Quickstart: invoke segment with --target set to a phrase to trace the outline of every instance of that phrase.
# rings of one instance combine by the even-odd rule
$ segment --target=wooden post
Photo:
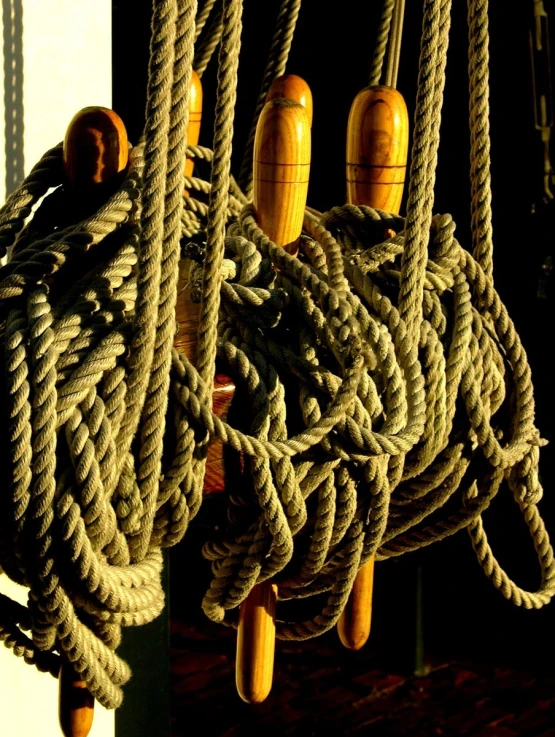
[[[403,96],[395,89],[384,86],[364,88],[356,97],[352,105],[348,122],[346,163],[347,197],[349,203],[355,205],[365,205],[397,214],[400,210],[405,179],[408,150],[408,115]],[[348,649],[358,650],[367,642],[371,627],[372,599],[374,572],[374,556],[358,572],[346,606],[338,622],[337,629],[342,644]]]
[[[310,163],[310,126],[307,111],[300,103],[280,97],[268,101],[261,114],[256,134],[254,150],[254,206],[259,226],[273,242],[295,255],[298,249],[297,243],[302,229],[308,186]],[[277,586],[269,580],[254,587],[240,609],[237,644],[236,683],[240,698],[249,703],[260,703],[268,696],[272,685],[275,644],[275,612],[277,600]]]

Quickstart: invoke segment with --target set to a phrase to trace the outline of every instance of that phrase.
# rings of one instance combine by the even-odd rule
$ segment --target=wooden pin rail
[[[364,88],[357,96],[352,105],[348,121],[346,166],[347,198],[349,203],[355,205],[365,205],[397,214],[400,210],[406,173],[409,123],[406,105],[402,96],[396,89],[384,86]],[[370,634],[371,624],[374,569],[374,556],[358,572],[346,606],[338,622],[337,629],[342,644],[348,649],[358,650],[365,644]]]
[[[118,115],[111,110],[99,107],[87,107],[76,114],[69,125],[64,142],[63,155],[67,185],[77,202],[95,201],[106,197],[108,188],[117,186],[128,165],[129,147],[125,127]],[[76,673],[71,663],[63,655],[59,678],[59,718],[61,729],[65,737],[87,737],[92,726],[94,713],[94,699],[80,675]]]
[[[254,147],[254,204],[258,225],[270,239],[293,255],[297,253],[306,203],[310,164],[310,126],[307,111],[301,104],[278,96],[266,103],[259,120]],[[240,609],[237,644],[236,683],[240,698],[249,703],[260,703],[267,697],[272,685],[275,644],[275,612],[277,600],[277,586],[269,580],[254,587]]]

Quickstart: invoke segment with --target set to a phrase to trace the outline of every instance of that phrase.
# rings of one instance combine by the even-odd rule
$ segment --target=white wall
[[[0,0],[4,11],[3,22],[10,7],[14,8],[23,3],[23,61],[24,83],[23,95],[24,117],[24,152],[26,174],[45,151],[63,139],[67,125],[75,113],[83,107],[91,105],[111,106],[111,0]],[[2,163],[4,159],[4,93],[0,97],[0,112],[2,148],[0,154]],[[0,199],[4,201],[4,165],[0,169]],[[3,66],[2,85],[7,71]]]
[[[1,0],[4,52],[0,54],[0,145],[0,202],[5,198],[6,172],[10,170],[5,161],[5,111],[4,99],[6,75],[11,75],[12,67],[4,64],[5,57],[14,60],[17,73],[18,41],[10,31],[22,5],[22,72],[23,132],[22,149],[15,152],[14,161],[27,173],[46,150],[62,140],[69,121],[80,108],[91,105],[111,106],[111,0]],[[12,737],[61,737],[57,719],[57,681],[47,674],[41,674],[0,645],[0,734]],[[97,706],[90,737],[112,737],[114,733],[114,714]],[[26,591],[0,574],[0,591],[25,604]],[[20,118],[16,118],[16,141],[21,130]],[[8,89],[19,90],[19,84],[11,85],[8,81]],[[6,49],[6,39],[16,44]]]

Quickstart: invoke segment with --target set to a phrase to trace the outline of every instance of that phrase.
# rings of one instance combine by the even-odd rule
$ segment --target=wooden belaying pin
[[[348,124],[346,158],[347,202],[354,205],[365,205],[398,215],[401,205],[407,165],[409,124],[407,108],[403,97],[396,89],[384,86],[364,88],[356,97],[351,107]],[[358,572],[346,606],[338,621],[337,628],[341,642],[347,649],[358,650],[366,643],[370,633],[371,624],[374,569],[374,556]]]
[[[188,145],[195,146],[198,144],[202,117],[202,107],[203,99],[202,84],[200,78],[197,73],[193,69],[191,80],[189,96],[189,115],[187,133],[187,141]],[[194,158],[186,158],[185,175],[190,178],[193,175],[194,165]]]
[[[65,137],[63,153],[65,170],[68,183],[77,199],[83,199],[107,196],[106,187],[113,187],[123,175],[128,165],[129,147],[125,126],[117,114],[110,109],[99,107],[87,107],[78,112],[71,121]],[[63,654],[59,678],[59,719],[62,732],[66,737],[87,737],[92,726],[94,713],[94,698],[87,688],[86,683]]]
[[[405,180],[408,149],[408,115],[405,102],[401,94],[395,89],[383,86],[364,88],[356,97],[351,107],[348,124],[346,162],[347,202],[356,205],[365,205],[397,214],[400,210]]]
[[[258,225],[273,242],[295,255],[302,226],[307,197],[310,163],[310,128],[308,115],[303,105],[288,99],[276,98],[266,104],[259,118],[254,147],[254,183],[253,202]],[[276,584],[266,581],[254,587],[240,608],[237,644],[236,683],[240,698],[249,703],[260,703],[268,696],[272,685],[275,644],[275,613],[278,593]]]
[[[284,98],[292,100],[299,103],[304,106],[307,112],[310,126],[312,125],[313,111],[313,101],[311,89],[303,78],[293,74],[278,76],[271,85],[266,98],[266,102],[276,98]]]
[[[310,165],[310,129],[307,111],[300,103],[284,98],[277,98],[267,103],[260,116],[255,141],[253,172],[254,181],[253,202],[258,225],[273,242],[295,255],[298,249],[297,242],[301,232],[307,196]]]
[[[66,133],[63,150],[65,172],[72,189],[85,197],[94,189],[100,189],[99,185],[113,184],[115,179],[123,173],[127,167],[129,155],[129,146],[125,127],[120,117],[110,109],[99,107],[87,107],[78,112],[71,121]]]
[[[75,671],[71,663],[64,661],[61,666],[59,677],[59,719],[62,732],[65,737],[87,737],[92,727],[94,714],[94,698],[88,689],[86,683]]]

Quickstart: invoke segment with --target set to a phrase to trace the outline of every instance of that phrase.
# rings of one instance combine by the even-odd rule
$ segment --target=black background
[[[537,299],[540,264],[554,241],[553,208],[542,205],[542,146],[538,132],[534,130],[528,36],[532,21],[533,1],[511,2],[491,0],[490,19],[492,164],[496,284],[529,354],[536,387],[538,425],[543,437],[553,439],[553,295]],[[414,651],[416,568],[423,571],[425,643],[428,655],[434,659],[463,658],[527,668],[539,673],[554,673],[554,606],[531,612],[513,607],[497,593],[478,567],[465,532],[411,556],[378,564],[372,646],[378,655],[386,652],[395,664]],[[312,164],[309,204],[322,210],[345,201],[344,168],[345,133],[349,107],[356,93],[367,84],[381,3],[355,0],[338,3],[304,0],[287,71],[303,76],[312,88],[314,99]],[[460,243],[469,246],[469,152],[466,1],[454,0],[454,5],[434,212],[451,212],[457,224]],[[133,142],[143,127],[151,2],[132,0],[113,0],[113,97],[115,110],[123,117]],[[238,174],[279,4],[276,0],[246,0],[232,170]],[[534,591],[539,583],[534,551],[508,490],[504,488],[484,517],[493,549],[514,580]],[[208,500],[182,545],[172,552],[172,615],[202,621],[199,598],[207,580],[202,562],[193,564],[216,502]],[[414,108],[423,3],[408,0],[398,89],[405,95],[411,116]],[[211,146],[216,65],[214,58],[203,77],[204,109],[200,144]],[[552,532],[555,528],[553,493],[553,452],[550,447],[543,451],[541,469],[546,494],[540,507]],[[135,634],[129,658],[136,661],[137,642],[168,635],[160,623]],[[555,24],[555,2],[544,2]]]

